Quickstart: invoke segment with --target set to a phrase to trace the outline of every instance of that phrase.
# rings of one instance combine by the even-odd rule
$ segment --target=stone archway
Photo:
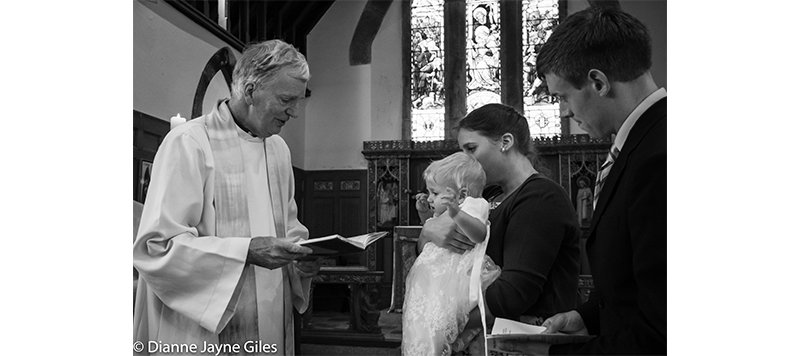
[[[232,73],[236,63],[236,59],[231,48],[226,46],[220,49],[210,58],[202,72],[195,94],[192,107],[192,113],[190,119],[203,115],[203,103],[207,89],[211,81],[218,71],[222,71],[229,90],[230,90],[232,82]]]
[[[371,47],[375,37],[380,29],[382,22],[391,5],[394,0],[369,0],[364,9],[358,22],[351,41],[350,48],[350,65],[353,66],[371,63]]]

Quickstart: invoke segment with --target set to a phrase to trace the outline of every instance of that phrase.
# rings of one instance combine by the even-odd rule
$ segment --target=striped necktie
[[[596,208],[600,193],[606,178],[610,171],[612,166],[619,154],[619,150],[617,147],[613,147],[609,153],[606,160],[600,169],[600,173],[597,177],[594,194],[593,204],[593,208]]]

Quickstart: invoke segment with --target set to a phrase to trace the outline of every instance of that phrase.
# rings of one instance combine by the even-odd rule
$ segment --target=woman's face
[[[461,128],[458,133],[458,142],[463,152],[473,156],[482,166],[487,178],[487,185],[491,184],[498,183],[501,176],[505,168],[502,162],[503,155],[501,151],[500,141],[495,141],[487,137],[482,135],[479,132]]]

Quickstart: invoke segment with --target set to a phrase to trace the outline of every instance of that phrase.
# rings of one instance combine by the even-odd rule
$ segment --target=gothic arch
[[[351,66],[371,63],[371,46],[381,26],[383,19],[394,0],[369,0],[364,9],[358,22],[351,41],[350,48],[350,64]]]
[[[190,119],[198,117],[202,115],[203,103],[207,89],[211,81],[218,71],[222,71],[229,90],[230,90],[232,82],[232,74],[236,61],[234,53],[231,48],[226,46],[220,49],[210,58],[202,72],[195,94],[192,107],[192,113]]]

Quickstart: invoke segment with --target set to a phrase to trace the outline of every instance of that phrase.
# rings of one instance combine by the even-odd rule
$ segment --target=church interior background
[[[653,77],[658,85],[666,88],[666,1],[508,0],[237,1],[137,0],[133,2],[134,51],[133,150],[133,205],[145,201],[152,161],[173,117],[193,118],[208,110],[216,99],[229,96],[228,84],[233,65],[247,43],[279,37],[299,48],[306,55],[312,75],[299,117],[289,122],[281,134],[291,149],[300,221],[308,227],[312,237],[336,233],[348,236],[374,231],[389,231],[388,235],[361,254],[330,259],[314,281],[312,308],[302,315],[296,315],[301,354],[313,354],[312,345],[355,345],[396,351],[400,344],[399,326],[405,275],[415,256],[413,248],[421,225],[413,204],[413,195],[425,189],[421,174],[429,162],[458,150],[452,131],[456,121],[472,109],[486,103],[505,103],[525,114],[547,175],[568,191],[585,229],[591,219],[591,204],[584,205],[611,141],[590,139],[579,127],[559,118],[558,105],[535,76],[535,55],[554,27],[569,14],[591,6],[618,6],[646,23],[653,38]],[[581,269],[581,292],[591,292],[591,273],[584,259]]]

